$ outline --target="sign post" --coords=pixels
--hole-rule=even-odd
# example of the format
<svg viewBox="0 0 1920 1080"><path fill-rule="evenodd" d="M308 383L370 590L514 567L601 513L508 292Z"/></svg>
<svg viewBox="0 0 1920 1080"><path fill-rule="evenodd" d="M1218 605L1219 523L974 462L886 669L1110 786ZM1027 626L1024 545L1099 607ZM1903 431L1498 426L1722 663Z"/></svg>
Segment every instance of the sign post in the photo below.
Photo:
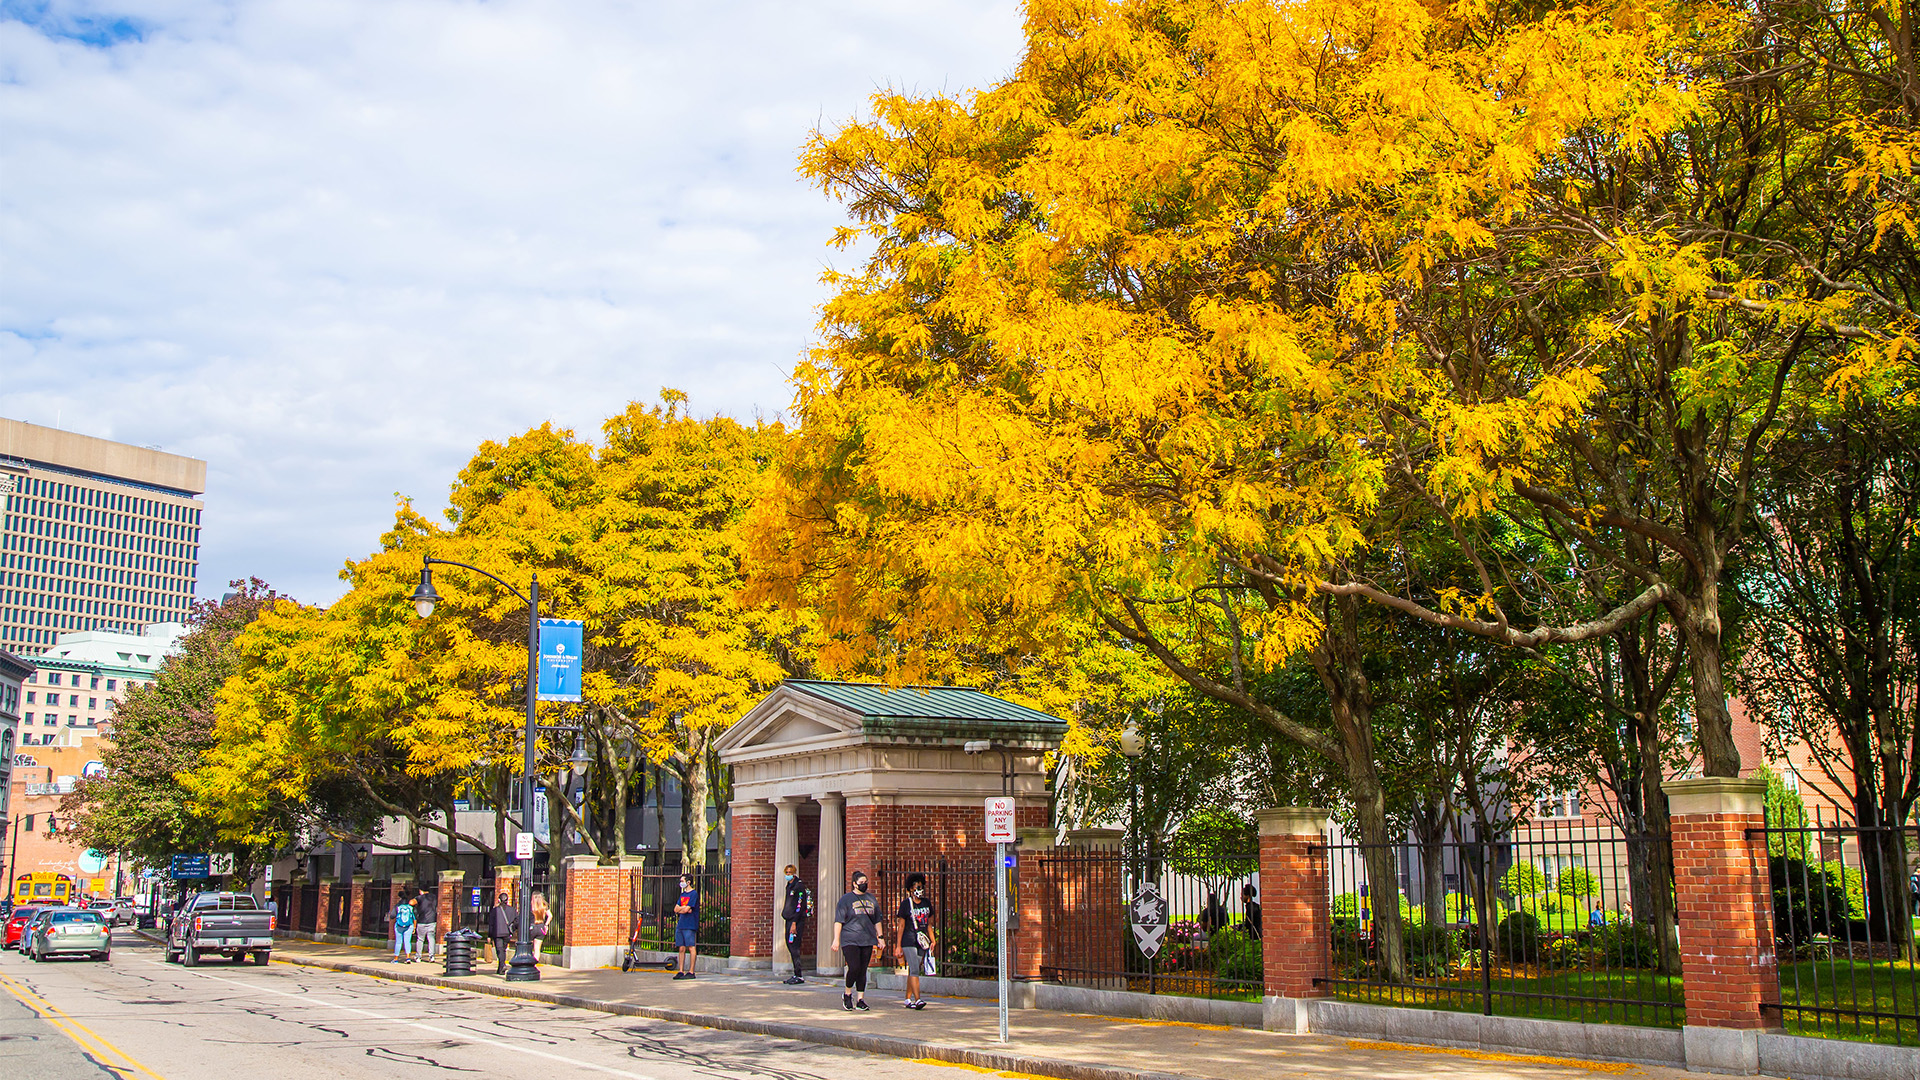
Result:
<svg viewBox="0 0 1920 1080"><path fill-rule="evenodd" d="M1009 1005L1009 968L1007 946L1008 902L1007 877L1007 845L1016 839L1015 822L1016 814L1015 799L1009 795L985 799L985 822L986 840L995 845L994 871L996 899L996 916L999 1042L1010 1042L1008 1011Z"/></svg>

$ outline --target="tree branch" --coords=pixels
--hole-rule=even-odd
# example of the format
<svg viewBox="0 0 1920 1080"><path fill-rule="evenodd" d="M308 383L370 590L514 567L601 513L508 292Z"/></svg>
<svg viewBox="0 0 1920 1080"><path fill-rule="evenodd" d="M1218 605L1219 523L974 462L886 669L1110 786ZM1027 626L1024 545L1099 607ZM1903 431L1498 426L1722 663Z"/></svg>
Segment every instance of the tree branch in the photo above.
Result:
<svg viewBox="0 0 1920 1080"><path fill-rule="evenodd" d="M1607 636L1666 600L1674 591L1664 582L1652 586L1624 605L1595 620L1563 627L1541 627L1525 632L1497 623L1491 623L1438 612L1365 583L1338 584L1323 581L1316 584L1317 591L1334 596L1357 596L1412 616L1430 624L1464 631L1508 645L1525 648L1554 643L1571 643Z"/></svg>

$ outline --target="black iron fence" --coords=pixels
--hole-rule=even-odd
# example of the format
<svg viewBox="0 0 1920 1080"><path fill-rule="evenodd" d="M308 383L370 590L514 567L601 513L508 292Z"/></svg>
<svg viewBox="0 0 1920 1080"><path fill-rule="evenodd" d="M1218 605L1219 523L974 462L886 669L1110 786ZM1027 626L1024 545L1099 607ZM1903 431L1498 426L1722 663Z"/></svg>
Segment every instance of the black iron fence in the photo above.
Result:
<svg viewBox="0 0 1920 1080"><path fill-rule="evenodd" d="M486 937L489 933L491 912L495 890L491 881L479 884L463 883L455 894L450 924L455 929L470 929Z"/></svg>
<svg viewBox="0 0 1920 1080"><path fill-rule="evenodd" d="M998 947L992 855L957 858L882 858L870 876L879 908L887 923L886 937L890 951L897 953L900 946L898 912L907 893L905 880L915 872L926 876L927 897L933 906L934 956L937 973L943 977L997 979ZM819 899L820 918L831 921L837 897Z"/></svg>
<svg viewBox="0 0 1920 1080"><path fill-rule="evenodd" d="M343 935L349 933L349 921L351 910L351 893L344 885L337 883L329 889L326 932Z"/></svg>
<svg viewBox="0 0 1920 1080"><path fill-rule="evenodd" d="M1916 912L1920 912L1920 872L1916 872L1920 828L1891 826L1863 827L1844 819L1830 807L1815 807L1812 815L1795 814L1787 821L1770 816L1760 834L1766 842L1780 983L1779 999L1765 1003L1789 1033L1909 1045L1920 1045L1920 972L1916 972Z"/></svg>
<svg viewBox="0 0 1920 1080"><path fill-rule="evenodd" d="M680 899L679 873L644 867L629 873L629 930L632 942L645 949L670 952L675 949L678 915L674 910ZM731 935L728 875L722 872L700 871L692 875L698 902L698 911L695 946L699 955L726 956L730 953Z"/></svg>
<svg viewBox="0 0 1920 1080"><path fill-rule="evenodd" d="M292 928L298 931L308 933L314 933L320 921L319 909L321 892L320 885L316 882L310 882L299 887L297 891L299 906L297 924Z"/></svg>
<svg viewBox="0 0 1920 1080"><path fill-rule="evenodd" d="M1528 825L1502 841L1328 845L1327 871L1333 928L1327 985L1334 996L1348 1000L1540 1018L1678 1027L1684 1020L1684 1000L1671 921L1657 916L1657 860L1650 840L1577 820ZM1385 899L1372 883L1383 876L1395 884Z"/></svg>
<svg viewBox="0 0 1920 1080"><path fill-rule="evenodd" d="M1041 976L1047 981L1148 993L1260 1000L1263 984L1263 953L1255 875L1258 869L1258 843L1199 845L1178 845L1165 849L1150 844L1131 856L1120 848L1056 851L1032 856L1037 862L1034 876L1044 890L1040 905L1045 950ZM1151 883L1166 903L1166 926L1156 945L1143 949L1132 928L1128 902L1145 883Z"/></svg>
<svg viewBox="0 0 1920 1080"><path fill-rule="evenodd" d="M361 908L361 923L357 933L362 937L390 939L393 934L385 919L391 907L391 884L387 881L374 881L366 884Z"/></svg>

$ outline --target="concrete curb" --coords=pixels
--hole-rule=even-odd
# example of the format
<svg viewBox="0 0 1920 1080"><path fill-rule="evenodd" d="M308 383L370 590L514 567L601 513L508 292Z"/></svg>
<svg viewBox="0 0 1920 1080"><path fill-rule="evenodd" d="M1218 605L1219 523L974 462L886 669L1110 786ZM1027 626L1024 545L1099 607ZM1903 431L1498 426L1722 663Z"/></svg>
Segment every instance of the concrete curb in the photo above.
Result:
<svg viewBox="0 0 1920 1080"><path fill-rule="evenodd" d="M794 1040L907 1059L928 1059L1000 1072L1015 1072L1071 1080L1194 1080L1191 1076L1025 1056L1018 1054L778 1021L766 1021L629 1003L606 1001L515 986L470 982L414 972L366 972L352 962L276 953L275 960L295 965L602 1012L678 1023L706 1028Z"/></svg>

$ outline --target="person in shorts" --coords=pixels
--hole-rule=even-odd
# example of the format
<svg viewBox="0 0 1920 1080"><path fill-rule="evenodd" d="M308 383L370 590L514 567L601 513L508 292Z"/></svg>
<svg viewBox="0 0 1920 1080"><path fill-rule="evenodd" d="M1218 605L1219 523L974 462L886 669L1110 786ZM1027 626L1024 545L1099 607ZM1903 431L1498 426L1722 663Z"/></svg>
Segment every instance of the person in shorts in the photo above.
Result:
<svg viewBox="0 0 1920 1080"><path fill-rule="evenodd" d="M866 873L855 871L851 877L852 891L842 896L836 904L832 948L841 953L846 965L843 1009L868 1011L865 995L868 969L876 949L884 949L884 919L880 917L878 901L869 891L869 882Z"/></svg>
<svg viewBox="0 0 1920 1080"><path fill-rule="evenodd" d="M679 969L674 979L695 979L696 944L699 914L699 902L697 892L690 876L682 874L679 880L680 892L674 907L676 918L675 942L679 957Z"/></svg>
<svg viewBox="0 0 1920 1080"><path fill-rule="evenodd" d="M925 874L913 873L906 878L906 895L902 900L897 914L901 924L900 939L907 981L903 1007L916 1010L925 1009L926 1003L920 996L920 977L928 972L934 946L933 929L933 908L927 895Z"/></svg>

